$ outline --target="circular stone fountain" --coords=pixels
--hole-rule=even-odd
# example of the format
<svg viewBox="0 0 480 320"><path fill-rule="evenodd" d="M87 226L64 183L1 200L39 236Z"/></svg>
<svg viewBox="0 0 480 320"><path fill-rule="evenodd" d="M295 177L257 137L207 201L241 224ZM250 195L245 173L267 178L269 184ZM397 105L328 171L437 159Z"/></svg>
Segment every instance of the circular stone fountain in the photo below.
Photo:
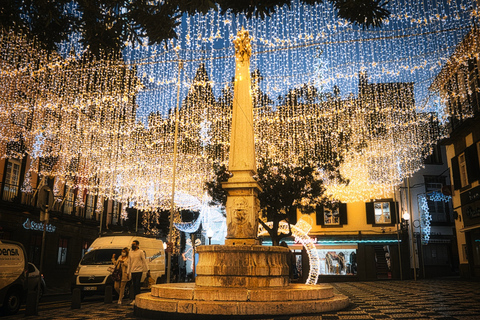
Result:
<svg viewBox="0 0 480 320"><path fill-rule="evenodd" d="M227 245L198 246L199 260L197 267L196 283L183 283L156 285L152 286L151 293L137 295L136 299L135 314L140 317L178 319L205 319L262 318L281 315L313 314L342 309L349 305L349 299L343 295L335 294L332 286L324 285L289 284L288 273L288 266L286 260L288 249L283 247L270 247L255 245L241 245L237 246Z"/></svg>
<svg viewBox="0 0 480 320"><path fill-rule="evenodd" d="M227 237L224 245L198 246L197 251L199 258L196 270L197 274L195 283L186 283L154 285L150 293L138 294L135 299L135 315L148 318L183 319L229 319L262 318L283 315L316 314L345 308L349 303L347 296L334 293L333 287L326 285L313 285L289 284L289 267L287 263L288 248L260 246L257 238L259 205L258 193L261 189L257 182L253 179L256 169L253 126L253 115L249 62L251 51L249 33L242 29L234 41L235 46L236 64L229 161L229 171L234 175L222 186L227 192Z"/></svg>

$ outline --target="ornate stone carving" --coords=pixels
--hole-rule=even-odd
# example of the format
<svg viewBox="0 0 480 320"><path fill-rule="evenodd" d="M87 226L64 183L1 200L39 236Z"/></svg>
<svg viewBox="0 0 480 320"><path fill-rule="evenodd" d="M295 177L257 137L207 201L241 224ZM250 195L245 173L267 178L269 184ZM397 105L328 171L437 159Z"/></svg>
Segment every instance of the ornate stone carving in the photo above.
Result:
<svg viewBox="0 0 480 320"><path fill-rule="evenodd" d="M230 209L232 213L232 218L229 222L227 232L229 237L241 238L245 238L252 237L252 233L253 227L249 219L249 208L248 199L245 197L237 197L233 202L233 204Z"/></svg>

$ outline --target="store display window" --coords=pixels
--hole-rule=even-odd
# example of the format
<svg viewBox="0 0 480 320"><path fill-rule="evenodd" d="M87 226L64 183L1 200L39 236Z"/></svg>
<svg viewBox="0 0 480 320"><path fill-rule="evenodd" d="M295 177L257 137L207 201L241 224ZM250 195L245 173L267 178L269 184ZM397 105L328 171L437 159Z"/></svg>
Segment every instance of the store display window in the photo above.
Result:
<svg viewBox="0 0 480 320"><path fill-rule="evenodd" d="M326 248L324 249L317 249L318 254L320 259L320 275L356 275L357 271L356 249L350 249L342 248L334 249Z"/></svg>

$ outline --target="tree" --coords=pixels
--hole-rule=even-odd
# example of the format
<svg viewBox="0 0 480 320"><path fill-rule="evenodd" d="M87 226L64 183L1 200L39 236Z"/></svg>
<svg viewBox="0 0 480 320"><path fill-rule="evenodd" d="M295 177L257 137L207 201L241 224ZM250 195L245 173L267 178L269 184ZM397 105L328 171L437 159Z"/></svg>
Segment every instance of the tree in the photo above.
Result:
<svg viewBox="0 0 480 320"><path fill-rule="evenodd" d="M326 201L324 194L325 189L321 180L317 176L315 167L308 163L297 166L284 163L274 163L268 160L262 160L259 164L256 178L263 190L259 194L259 198L262 217L273 223L270 228L261 218L259 222L268 232L272 241L272 245L279 245L281 239L292 235L290 229L288 234L278 233L281 220L290 223L295 223L297 208L302 208L303 212L311 213L316 205L323 205ZM221 204L225 206L227 197L225 192L221 187L221 183L227 181L230 176L225 165L215 167L216 175L214 179L206 184L208 192L216 204Z"/></svg>
<svg viewBox="0 0 480 320"><path fill-rule="evenodd" d="M309 84L303 84L301 87L295 88L288 91L283 100L284 104L287 106L314 105L312 104L318 103L321 98L321 94L318 89L314 86Z"/></svg>
<svg viewBox="0 0 480 320"><path fill-rule="evenodd" d="M158 44L167 39L176 38L175 28L180 24L179 17L183 14L207 13L211 9L219 9L223 12L242 13L250 18L254 16L264 18L274 13L279 6L290 5L291 0L252 0L248 1L228 0L170 0L160 1L138 0L2 0L0 7L0 28L7 30L13 28L35 36L45 49L56 50L56 44L67 39L72 33L78 33L83 44L89 47L91 52L98 56L101 52L108 53L119 53L126 43L140 41L147 36L151 44ZM332 3L339 17L366 28L381 26L383 19L387 18L390 13L385 6L389 0L298 0L302 3L313 5L319 3L328 2Z"/></svg>

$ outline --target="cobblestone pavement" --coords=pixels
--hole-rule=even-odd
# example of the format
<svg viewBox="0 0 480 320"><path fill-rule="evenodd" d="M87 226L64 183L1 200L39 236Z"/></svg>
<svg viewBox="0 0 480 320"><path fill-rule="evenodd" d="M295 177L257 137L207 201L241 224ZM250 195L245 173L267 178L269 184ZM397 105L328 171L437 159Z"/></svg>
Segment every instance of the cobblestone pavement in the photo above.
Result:
<svg viewBox="0 0 480 320"><path fill-rule="evenodd" d="M351 282L331 284L338 292L349 296L351 304L348 308L337 312L325 313L321 315L313 316L276 317L275 319L304 320L382 319L435 319L450 320L459 319L464 320L471 319L480 320L480 283L456 280L441 280L395 281ZM139 319L133 315L133 307L129 305L105 304L101 301L87 302L82 304L82 309L71 310L69 301L61 303L42 304L38 316L27 317L26 319L76 319ZM18 315L7 317L2 317L1 320L25 319L23 308Z"/></svg>

